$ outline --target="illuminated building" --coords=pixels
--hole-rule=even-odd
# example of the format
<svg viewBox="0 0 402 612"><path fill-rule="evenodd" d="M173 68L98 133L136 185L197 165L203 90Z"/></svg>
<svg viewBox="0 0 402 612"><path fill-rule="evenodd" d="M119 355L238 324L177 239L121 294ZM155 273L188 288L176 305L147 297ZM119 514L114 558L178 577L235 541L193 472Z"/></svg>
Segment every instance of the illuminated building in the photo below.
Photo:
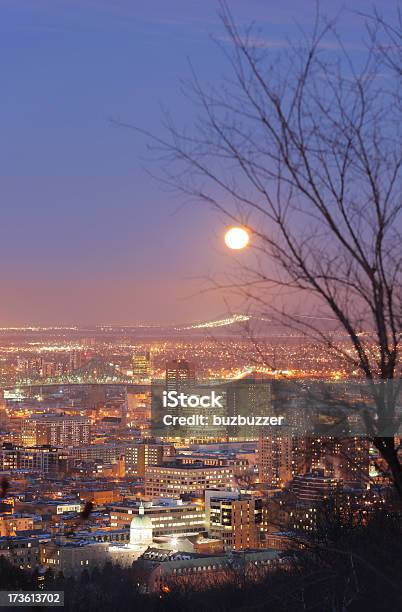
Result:
<svg viewBox="0 0 402 612"><path fill-rule="evenodd" d="M0 449L0 469L6 471L16 470L19 466L18 463L19 454L16 446L10 443L4 443Z"/></svg>
<svg viewBox="0 0 402 612"><path fill-rule="evenodd" d="M206 497L207 513L209 517L209 532L211 536L222 539L225 548L238 550L258 547L260 542L259 531L262 520L262 499L247 495L238 495L235 499L232 495L225 496L225 492L215 492L209 495L207 490Z"/></svg>
<svg viewBox="0 0 402 612"><path fill-rule="evenodd" d="M292 451L293 447L292 438L284 436L269 437L260 435L258 447L258 460L259 478L260 482L272 485L283 485L292 478Z"/></svg>
<svg viewBox="0 0 402 612"><path fill-rule="evenodd" d="M23 531L27 531L35 529L34 525L35 521L33 516L28 515L16 514L5 514L0 516L0 537L15 536L18 532Z"/></svg>
<svg viewBox="0 0 402 612"><path fill-rule="evenodd" d="M292 481L290 487L296 498L299 503L311 505L312 504L322 503L322 501L331 497L340 489L340 482L336 479L330 476L325 476L324 469L317 469L304 475L296 475Z"/></svg>
<svg viewBox="0 0 402 612"><path fill-rule="evenodd" d="M225 466L219 467L209 467L200 462L200 465L185 466L180 464L171 464L164 466L149 466L145 472L145 494L154 497L180 497L180 495L187 493L194 493L202 496L207 488L224 488L232 486L234 478L234 471L232 467Z"/></svg>
<svg viewBox="0 0 402 612"><path fill-rule="evenodd" d="M62 449L44 445L35 447L21 447L5 444L0 450L0 469L5 470L27 470L33 472L38 472L44 474L56 474L60 472L66 472L68 457Z"/></svg>
<svg viewBox="0 0 402 612"><path fill-rule="evenodd" d="M155 537L164 536L170 536L182 534L198 533L205 530L205 512L201 504L172 499L156 500L144 503L144 513L151 519L153 531ZM129 524L134 516L139 513L139 504L128 503L124 504L116 504L109 506L111 525L114 528L120 528Z"/></svg>
<svg viewBox="0 0 402 612"><path fill-rule="evenodd" d="M89 420L84 417L63 415L47 415L43 416L35 416L24 421L22 428L22 442L24 446L51 445L62 447L76 446L89 444L91 440Z"/></svg>
<svg viewBox="0 0 402 612"><path fill-rule="evenodd" d="M138 514L132 518L130 525L130 538L128 544L114 544L109 547L108 552L111 561L120 565L131 567L134 561L152 545L153 541L153 528L151 519L145 513L143 504L141 503L138 510Z"/></svg>
<svg viewBox="0 0 402 612"><path fill-rule="evenodd" d="M62 572L67 577L80 575L84 570L90 571L96 567L101 569L108 561L124 566L130 566L146 549L152 542L152 528L147 518L143 520L137 517L136 522L131 525L130 532L130 538L128 542L125 535L120 532L88 533L82 532L71 538L64 536L64 526L53 540L41 543L39 553L39 559L42 566L53 569L55 573Z"/></svg>
<svg viewBox="0 0 402 612"><path fill-rule="evenodd" d="M325 469L325 472L341 480L348 485L367 485L369 478L370 457L369 456L369 442L365 439L359 436L351 436L353 437L341 438L330 437L308 438L305 441L305 456L309 469Z"/></svg>
<svg viewBox="0 0 402 612"><path fill-rule="evenodd" d="M151 418L151 411L150 392L136 392L134 393L127 391L127 401L125 406L126 410L126 422L128 426L137 426L144 423Z"/></svg>
<svg viewBox="0 0 402 612"><path fill-rule="evenodd" d="M232 583L234 573L254 579L256 575L260 576L271 571L280 562L278 552L273 550L243 551L239 552L233 551L230 555L216 554L202 555L173 550L163 550L156 548L149 548L138 560L133 569L135 580L139 583L140 593L160 593L165 589L169 589L169 585L177 585L188 586L193 590L204 589L206 585L211 586L221 586L226 582Z"/></svg>
<svg viewBox="0 0 402 612"><path fill-rule="evenodd" d="M135 560L153 543L153 532L152 523L149 517L145 516L143 506L140 505L138 514L130 522L129 539L128 543L120 539L120 542L96 541L93 535L86 539L83 532L79 538L67 538L64 534L64 528L62 524L59 533L54 540L45 542L40 545L40 562L44 567L53 569L56 573L61 572L66 576L76 576L85 570L89 571L95 567L101 568L108 562L130 567ZM122 535L119 531L116 535L117 539Z"/></svg>
<svg viewBox="0 0 402 612"><path fill-rule="evenodd" d="M268 416L272 414L272 408L273 402L271 385L263 375L255 372L249 372L242 378L231 383L226 386L226 390L227 416L231 417L240 415L244 417L253 416ZM262 428L251 425L237 425L230 428L230 435L239 439L257 439Z"/></svg>
<svg viewBox="0 0 402 612"><path fill-rule="evenodd" d="M147 351L143 353L136 353L133 357L133 377L142 380L151 378L151 360L150 351Z"/></svg>
<svg viewBox="0 0 402 612"><path fill-rule="evenodd" d="M7 428L9 424L9 420L7 412L7 405L5 400L4 399L4 393L1 389L0 392L0 430L4 429L8 429Z"/></svg>
<svg viewBox="0 0 402 612"><path fill-rule="evenodd" d="M166 363L166 391L176 391L177 393L184 392L190 388L195 383L195 372L194 365L183 359L175 359Z"/></svg>
<svg viewBox="0 0 402 612"><path fill-rule="evenodd" d="M192 454L190 455L180 455L176 456L176 462L185 465L194 465L199 464L200 460L205 466L230 466L233 470L233 474L237 477L241 477L247 474L249 470L249 462L247 458L229 456L222 454L213 454L209 455L203 454Z"/></svg>
<svg viewBox="0 0 402 612"><path fill-rule="evenodd" d="M106 463L111 463L117 460L122 455L124 455L126 448L126 444L122 443L105 443L101 444L94 444L75 447L68 450L69 455L73 460L80 461L100 461Z"/></svg>
<svg viewBox="0 0 402 612"><path fill-rule="evenodd" d="M42 363L40 373L41 377L50 378L63 373L63 369L61 365L49 360L49 361L42 359Z"/></svg>
<svg viewBox="0 0 402 612"><path fill-rule="evenodd" d="M358 489L346 488L336 495L336 507L341 516L348 520L352 517L360 524L368 519L372 513L375 513L386 505L392 508L392 495L390 495L390 489L377 487L370 489Z"/></svg>
<svg viewBox="0 0 402 612"><path fill-rule="evenodd" d="M314 530L317 524L318 510L316 506L310 505L305 506L296 504L289 508L287 528L291 531L299 531L310 532Z"/></svg>
<svg viewBox="0 0 402 612"><path fill-rule="evenodd" d="M96 345L96 338L94 337L86 337L81 339L81 345L88 348L94 348Z"/></svg>
<svg viewBox="0 0 402 612"><path fill-rule="evenodd" d="M115 443L95 444L73 448L68 450L69 454L74 461L82 461L99 462L102 464L112 464L118 462L123 456L124 460L125 473L144 477L145 473L145 468L149 465L157 465L162 463L164 456L171 456L174 449L172 446L149 442L137 443L128 442L124 443Z"/></svg>
<svg viewBox="0 0 402 612"><path fill-rule="evenodd" d="M102 567L109 559L108 555L109 543L97 543L81 541L82 542L71 541L60 535L53 541L41 543L39 549L39 560L41 565L46 568L52 569L56 574L62 572L67 577L79 575L85 569L89 571L95 567Z"/></svg>
<svg viewBox="0 0 402 612"><path fill-rule="evenodd" d="M69 369L71 372L76 370L80 368L83 362L83 357L82 353L79 352L74 350L69 353Z"/></svg>
<svg viewBox="0 0 402 612"><path fill-rule="evenodd" d="M134 474L140 477L144 477L146 469L149 466L162 464L164 453L163 444L141 443L139 444L127 445L125 451L125 465L127 473Z"/></svg>
<svg viewBox="0 0 402 612"><path fill-rule="evenodd" d="M18 501L18 507L20 511L34 513L43 517L46 517L46 520L55 520L61 517L61 515L69 513L79 513L82 509L82 505L79 499L76 498L72 499L57 500L44 498L46 499L36 499L33 501L30 500Z"/></svg>
<svg viewBox="0 0 402 612"><path fill-rule="evenodd" d="M121 497L120 493L116 488L109 486L104 485L103 487L102 485L98 487L85 487L79 488L78 495L80 499L86 502L91 502L96 505L100 505L102 506L106 504L115 502L120 501Z"/></svg>
<svg viewBox="0 0 402 612"><path fill-rule="evenodd" d="M39 378L41 374L42 370L42 358L38 357L31 358L17 357L17 370L25 376L35 378Z"/></svg>
<svg viewBox="0 0 402 612"><path fill-rule="evenodd" d="M126 474L124 456L122 455L116 460L110 463L95 463L93 471L93 474L98 477L113 478L124 478Z"/></svg>

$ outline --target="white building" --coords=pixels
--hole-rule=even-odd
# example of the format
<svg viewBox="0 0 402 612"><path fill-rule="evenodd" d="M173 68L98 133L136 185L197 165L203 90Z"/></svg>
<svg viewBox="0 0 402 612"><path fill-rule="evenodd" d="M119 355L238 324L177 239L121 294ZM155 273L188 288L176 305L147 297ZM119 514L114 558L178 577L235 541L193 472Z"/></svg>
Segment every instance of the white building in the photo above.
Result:
<svg viewBox="0 0 402 612"><path fill-rule="evenodd" d="M130 539L128 544L111 544L107 542L96 542L83 540L75 541L70 540L62 534L56 537L54 541L43 543L40 550L40 561L42 566L53 569L55 573L62 572L66 576L78 575L84 570L90 570L96 567L102 567L105 563L110 562L123 566L129 566L151 546L153 542L152 520L144 514L144 508L141 504L138 514L132 519L130 527Z"/></svg>
<svg viewBox="0 0 402 612"><path fill-rule="evenodd" d="M145 515L145 509L141 502L138 514L133 518L130 525L130 539L128 544L116 545L118 544L110 545L108 551L109 557L112 562L124 566L129 566L151 546L153 542L153 531L151 518Z"/></svg>

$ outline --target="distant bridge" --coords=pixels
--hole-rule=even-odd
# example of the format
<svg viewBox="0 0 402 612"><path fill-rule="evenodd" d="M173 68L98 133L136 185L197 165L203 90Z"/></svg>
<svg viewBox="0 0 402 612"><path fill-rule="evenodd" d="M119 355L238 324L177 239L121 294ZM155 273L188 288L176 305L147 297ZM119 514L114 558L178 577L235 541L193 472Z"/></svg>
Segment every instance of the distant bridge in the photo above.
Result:
<svg viewBox="0 0 402 612"><path fill-rule="evenodd" d="M109 363L105 363L98 357L89 361L85 366L70 373L67 373L52 377L21 377L13 381L6 380L0 381L0 388L9 390L14 389L69 386L114 385L131 387L136 388L150 389L151 382L136 380L129 376L123 375L115 365ZM269 368L263 367L253 366L251 367L246 367L240 372L234 376L232 380L238 380L253 374L258 374L268 376L288 376L292 373L288 371L273 371Z"/></svg>
<svg viewBox="0 0 402 612"><path fill-rule="evenodd" d="M25 379L11 384L10 383L2 384L0 382L0 389L7 391L19 392L29 389L42 394L43 389L51 390L52 388L57 389L74 386L75 387L106 386L113 386L126 387L128 391L131 391L137 393L144 393L151 390L151 383L140 383L134 382L131 378L130 382L113 380L108 381L104 380L100 381L95 379L91 380L90 379L80 382L76 381L70 382L56 382L47 380L33 381Z"/></svg>
<svg viewBox="0 0 402 612"><path fill-rule="evenodd" d="M5 381L1 386L8 389L13 388L40 387L76 385L134 385L138 384L146 386L142 381L137 383L133 378L121 373L118 367L113 364L106 363L101 359L97 357L92 359L81 368L68 373L63 373L59 375L50 377L40 377L26 376L20 377L13 382Z"/></svg>

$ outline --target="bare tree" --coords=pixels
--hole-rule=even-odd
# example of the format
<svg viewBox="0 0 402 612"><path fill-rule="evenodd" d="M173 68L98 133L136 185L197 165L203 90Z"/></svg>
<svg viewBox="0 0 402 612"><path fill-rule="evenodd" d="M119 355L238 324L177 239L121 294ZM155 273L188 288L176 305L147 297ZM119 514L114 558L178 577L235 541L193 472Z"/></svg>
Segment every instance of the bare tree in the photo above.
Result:
<svg viewBox="0 0 402 612"><path fill-rule="evenodd" d="M240 33L225 3L220 4L225 34L217 43L228 62L228 75L219 86L201 84L194 71L185 91L199 110L192 130L183 130L167 119L169 136L164 140L152 136L155 145L167 162L165 180L186 195L212 206L232 222L247 226L252 236L251 250L255 253L239 271L237 282L230 284L261 312L275 314L320 342L352 371L373 387L376 403L375 414L365 414L366 431L390 468L397 491L402 497L402 470L394 435L384 435L383 419L397 432L400 424L397 408L401 368L400 349L402 314L401 166L402 162L401 19L390 27L377 13L362 19L366 40L357 51L349 48L337 32L337 23L317 18L311 35L301 34L302 42L275 51L252 27ZM336 322L336 328L328 332L310 319L296 317L292 298L277 299L286 291L301 296L311 313L330 315Z"/></svg>

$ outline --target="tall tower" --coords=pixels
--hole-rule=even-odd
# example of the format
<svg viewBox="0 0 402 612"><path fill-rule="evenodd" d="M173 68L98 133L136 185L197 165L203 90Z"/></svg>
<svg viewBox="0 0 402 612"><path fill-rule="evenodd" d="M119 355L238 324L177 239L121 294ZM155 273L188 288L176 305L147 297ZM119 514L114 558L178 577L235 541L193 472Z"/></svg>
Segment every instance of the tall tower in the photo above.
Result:
<svg viewBox="0 0 402 612"><path fill-rule="evenodd" d="M244 417L253 416L264 416L272 414L273 403L271 382L262 375L253 371L239 380L231 381L227 386L227 416L231 417L239 415ZM244 439L257 439L262 427L244 426L238 425L230 429L232 435Z"/></svg>
<svg viewBox="0 0 402 612"><path fill-rule="evenodd" d="M0 390L0 429L5 429L8 427L9 421L7 413L7 407L6 402L4 399L4 394L3 390Z"/></svg>
<svg viewBox="0 0 402 612"><path fill-rule="evenodd" d="M184 392L191 388L195 381L195 369L193 364L183 359L175 359L166 363L166 391L176 391L177 393Z"/></svg>
<svg viewBox="0 0 402 612"><path fill-rule="evenodd" d="M151 355L149 350L142 353L136 353L133 357L133 377L139 379L147 379L151 377Z"/></svg>
<svg viewBox="0 0 402 612"><path fill-rule="evenodd" d="M259 439L258 450L259 455L258 458L259 476L260 482L267 483L276 486L282 485L291 480L292 476L292 437L283 436L269 437L262 434Z"/></svg>

